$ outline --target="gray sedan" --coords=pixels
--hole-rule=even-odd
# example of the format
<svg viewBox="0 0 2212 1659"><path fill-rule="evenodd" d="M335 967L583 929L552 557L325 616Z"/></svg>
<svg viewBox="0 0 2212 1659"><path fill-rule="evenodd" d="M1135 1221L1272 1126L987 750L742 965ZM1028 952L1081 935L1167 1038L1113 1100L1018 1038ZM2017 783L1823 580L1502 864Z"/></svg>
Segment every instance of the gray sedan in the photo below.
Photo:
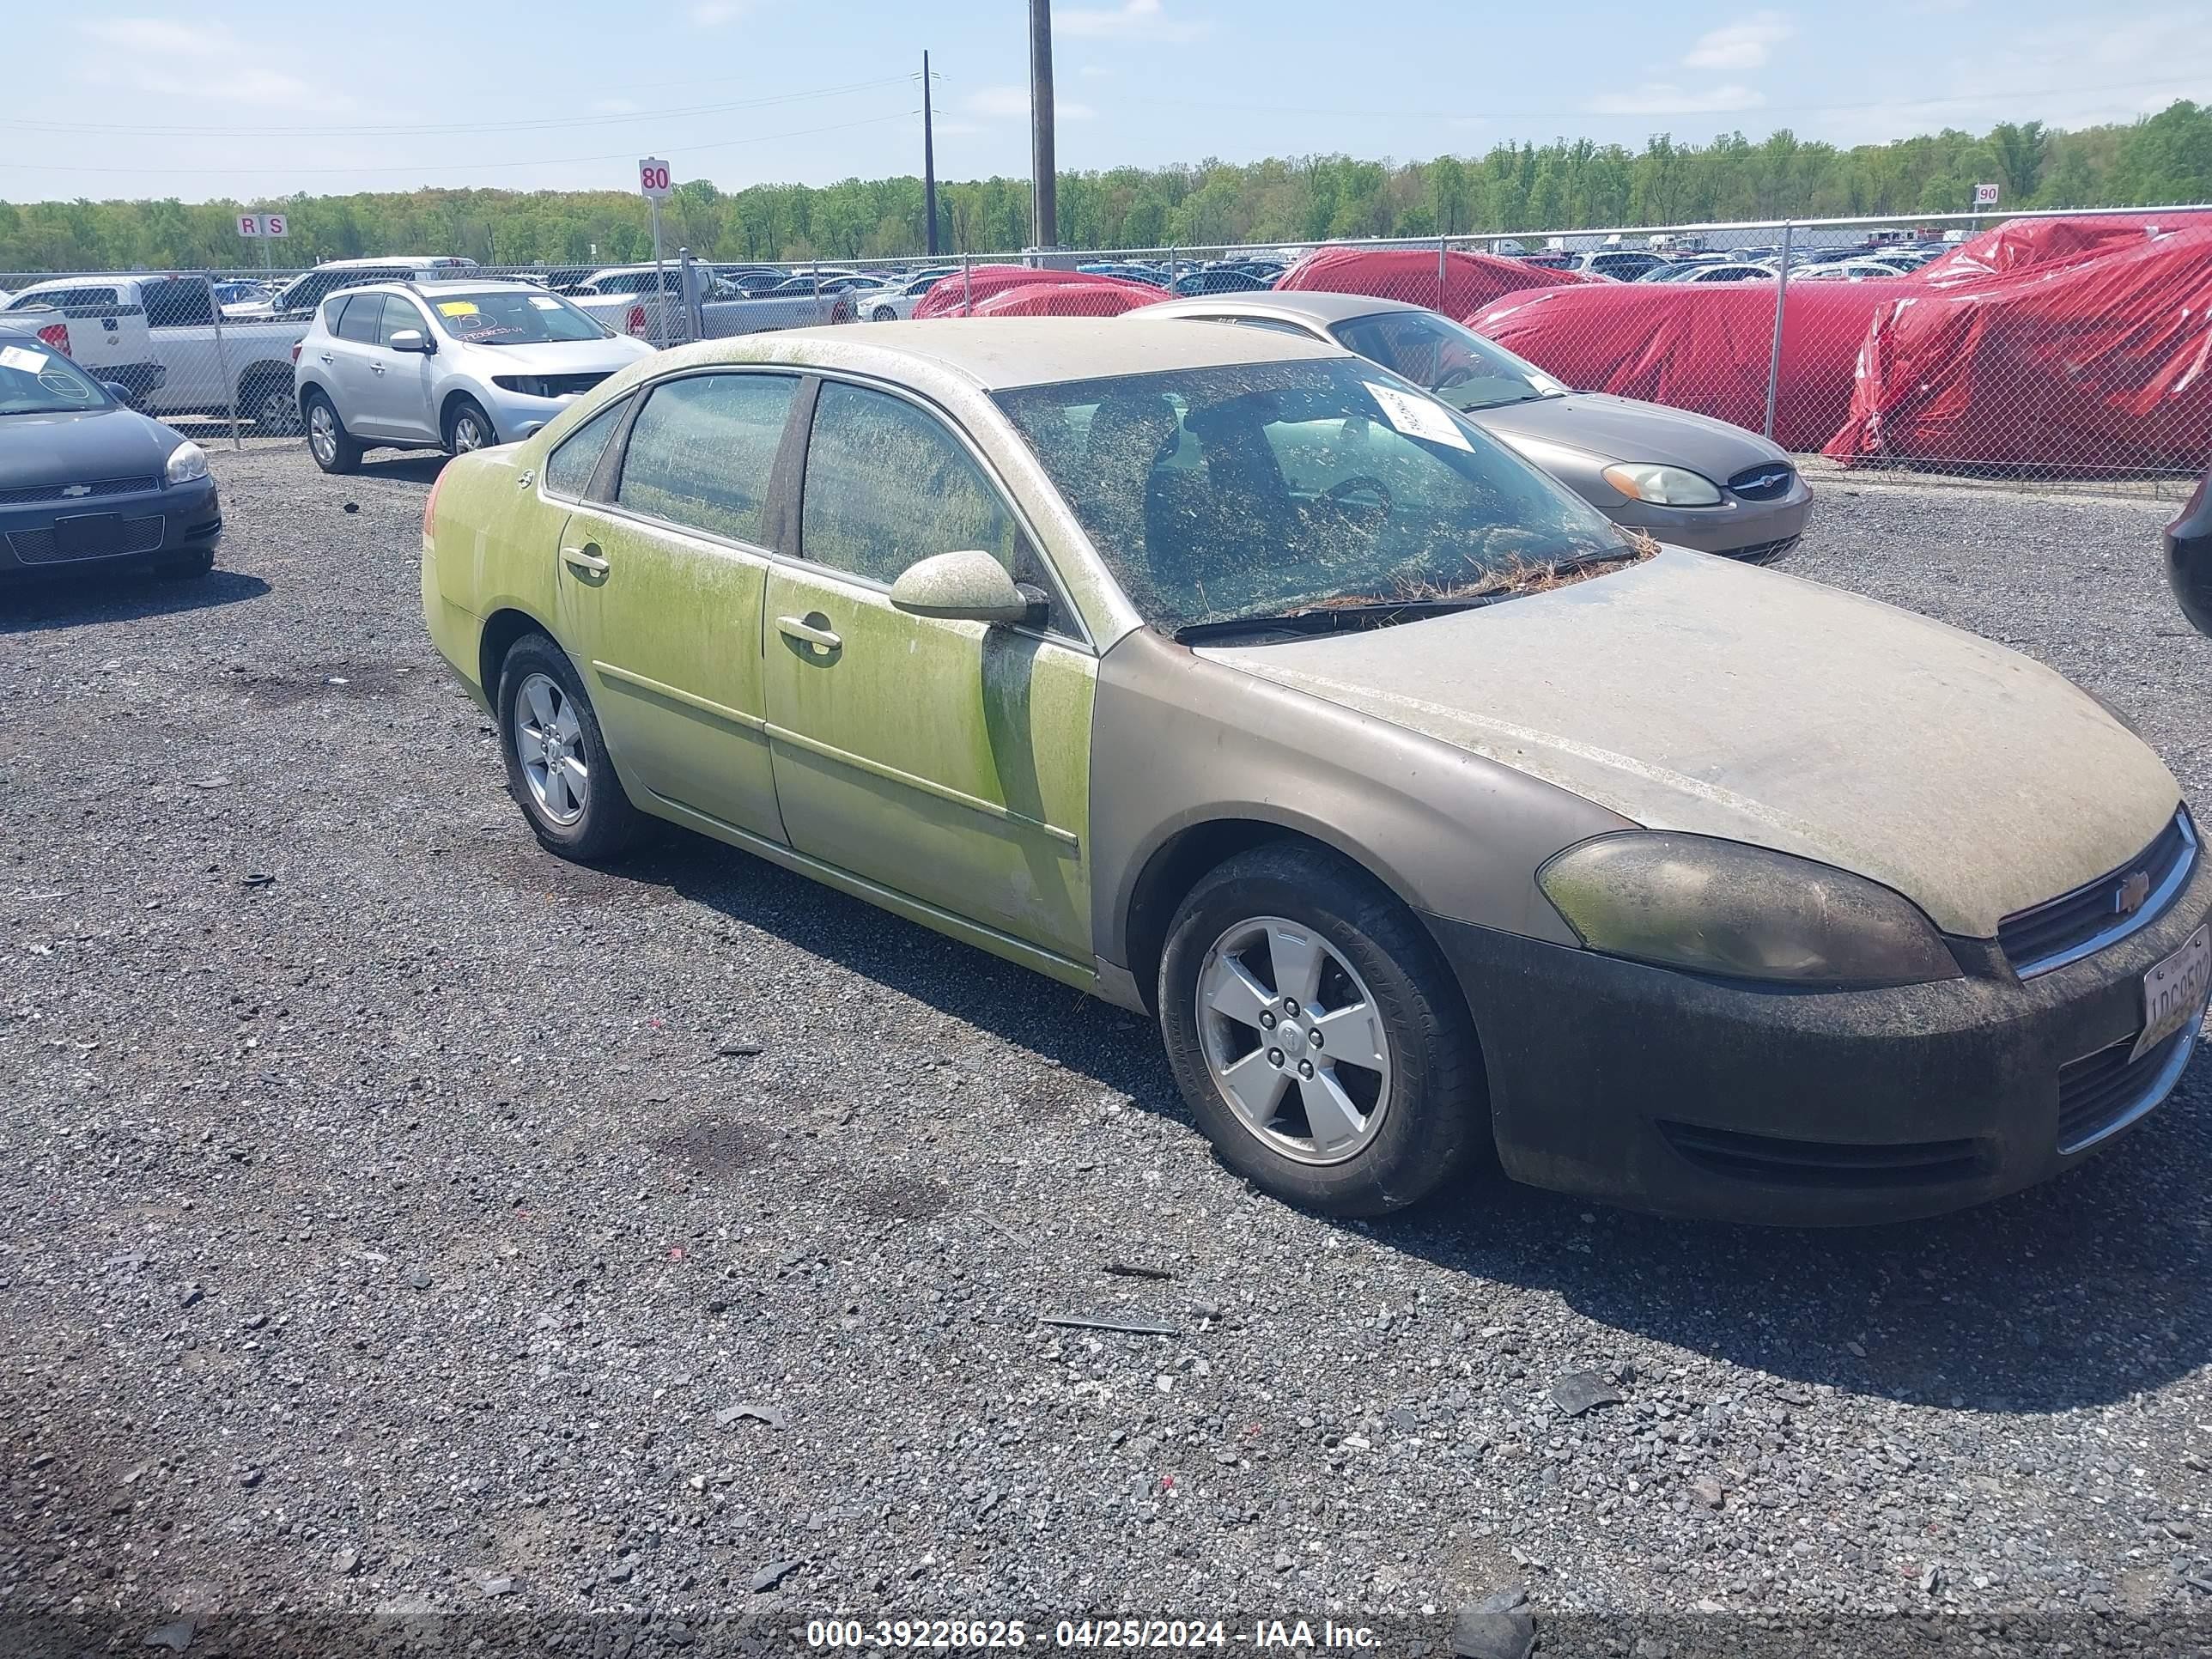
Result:
<svg viewBox="0 0 2212 1659"><path fill-rule="evenodd" d="M1674 545L1768 563L1790 550L1804 531L1811 494L1785 452L1759 435L1705 416L1633 399L1571 391L1532 364L1425 307L1325 291L1212 296L1141 307L1146 319L1178 316L1276 328L1343 346L1417 383L1566 484L1613 520Z"/></svg>

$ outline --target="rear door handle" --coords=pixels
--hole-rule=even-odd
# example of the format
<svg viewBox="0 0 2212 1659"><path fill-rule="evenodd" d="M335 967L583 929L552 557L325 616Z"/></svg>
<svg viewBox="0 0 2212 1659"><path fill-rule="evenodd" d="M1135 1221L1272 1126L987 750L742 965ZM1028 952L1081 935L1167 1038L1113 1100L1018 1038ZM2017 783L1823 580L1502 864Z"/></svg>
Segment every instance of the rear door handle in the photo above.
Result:
<svg viewBox="0 0 2212 1659"><path fill-rule="evenodd" d="M787 637L826 652L835 652L842 649L842 637L830 629L816 626L799 617L786 616L777 617L777 629Z"/></svg>
<svg viewBox="0 0 2212 1659"><path fill-rule="evenodd" d="M319 354L320 359L326 366L334 363L334 357L332 354L325 352Z"/></svg>
<svg viewBox="0 0 2212 1659"><path fill-rule="evenodd" d="M596 544L588 543L580 547L562 548L560 552L563 562L580 574L592 575L605 575L611 569L611 564L606 559L598 555Z"/></svg>

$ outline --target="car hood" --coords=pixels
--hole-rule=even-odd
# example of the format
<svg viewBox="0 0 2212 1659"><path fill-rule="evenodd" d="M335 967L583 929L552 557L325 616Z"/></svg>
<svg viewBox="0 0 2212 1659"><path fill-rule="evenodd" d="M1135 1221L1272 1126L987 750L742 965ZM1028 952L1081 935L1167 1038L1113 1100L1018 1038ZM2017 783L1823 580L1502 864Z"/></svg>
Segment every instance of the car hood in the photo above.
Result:
<svg viewBox="0 0 2212 1659"><path fill-rule="evenodd" d="M0 416L0 490L97 480L149 476L161 479L168 454L183 441L176 431L128 409L106 409Z"/></svg>
<svg viewBox="0 0 2212 1659"><path fill-rule="evenodd" d="M1668 548L1646 562L1545 593L1398 627L1264 645L1200 648L1204 657L1416 731L1562 787L1642 825L1750 842L1858 872L1905 893L1948 933L1987 939L2002 918L2109 872L2148 845L2177 810L2179 787L2156 756L2077 687L2029 659L1917 615L1777 573Z"/></svg>
<svg viewBox="0 0 2212 1659"><path fill-rule="evenodd" d="M490 374L568 374L599 372L614 373L653 351L647 343L623 335L610 338L507 346L476 346L469 349L475 361L488 365L483 372Z"/></svg>
<svg viewBox="0 0 2212 1659"><path fill-rule="evenodd" d="M1704 415L1601 393L1576 393L1471 411L1468 417L1509 444L1522 439L1580 450L1603 463L1618 460L1656 462L1686 466L1717 483L1761 462L1787 459L1784 452L1756 434Z"/></svg>

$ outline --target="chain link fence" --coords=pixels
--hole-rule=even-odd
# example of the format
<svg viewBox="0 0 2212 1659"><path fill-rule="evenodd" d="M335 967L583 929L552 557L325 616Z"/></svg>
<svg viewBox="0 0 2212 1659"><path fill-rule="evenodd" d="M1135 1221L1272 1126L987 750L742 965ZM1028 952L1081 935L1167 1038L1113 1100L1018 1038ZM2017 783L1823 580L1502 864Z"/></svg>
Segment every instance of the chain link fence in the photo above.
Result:
<svg viewBox="0 0 2212 1659"><path fill-rule="evenodd" d="M611 329L661 345L781 328L947 316L1115 316L1175 297L1254 309L1273 292L1334 291L1428 308L1462 324L1560 386L1690 410L1769 436L1788 451L1846 468L1935 478L1994 477L2172 491L2212 463L2212 208L1752 222L1339 243L1096 250L794 264L721 262L682 252L660 266L487 266L432 258L352 261L291 270L0 274L0 324L39 331L162 418L242 441L297 435L292 361L319 306L333 292L363 281L521 279L565 296ZM1472 377L1480 365L1447 363L1437 373Z"/></svg>

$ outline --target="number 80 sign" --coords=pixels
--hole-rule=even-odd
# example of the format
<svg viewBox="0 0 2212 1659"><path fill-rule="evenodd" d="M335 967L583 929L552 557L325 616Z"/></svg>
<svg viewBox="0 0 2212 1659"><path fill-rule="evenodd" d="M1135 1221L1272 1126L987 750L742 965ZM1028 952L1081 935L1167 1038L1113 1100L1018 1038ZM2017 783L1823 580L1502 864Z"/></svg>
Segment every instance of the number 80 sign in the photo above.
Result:
<svg viewBox="0 0 2212 1659"><path fill-rule="evenodd" d="M638 162L638 173L641 192L647 198L656 201L665 199L671 195L672 186L670 167L666 161L656 158L644 158Z"/></svg>

